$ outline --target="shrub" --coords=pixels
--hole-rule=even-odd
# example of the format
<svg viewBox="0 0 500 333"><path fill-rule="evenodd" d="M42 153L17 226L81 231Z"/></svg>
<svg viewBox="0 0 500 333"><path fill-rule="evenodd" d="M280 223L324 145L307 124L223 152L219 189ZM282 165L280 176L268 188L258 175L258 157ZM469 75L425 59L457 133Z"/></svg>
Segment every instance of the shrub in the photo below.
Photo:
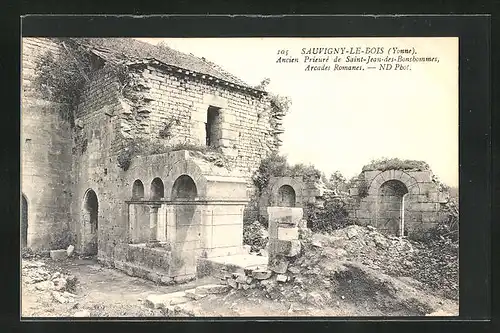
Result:
<svg viewBox="0 0 500 333"><path fill-rule="evenodd" d="M353 220L349 216L346 199L339 197L331 198L326 200L324 206L320 207L313 204L307 204L304 210L304 215L308 223L308 228L315 232L331 232L337 229L353 224Z"/></svg>
<svg viewBox="0 0 500 333"><path fill-rule="evenodd" d="M367 181L363 179L358 183L358 195L360 198L364 198L369 195L368 194L369 186Z"/></svg>
<svg viewBox="0 0 500 333"><path fill-rule="evenodd" d="M171 118L173 119L168 119L167 121L163 123L163 127L159 130L159 137L162 139L168 139L172 137L172 129L174 126L175 125L180 125L180 121L179 119L175 119Z"/></svg>
<svg viewBox="0 0 500 333"><path fill-rule="evenodd" d="M429 166L426 162L422 161L412 160L403 160L396 158L382 158L380 159L372 160L369 164L364 166L361 171L372 171L401 170L405 170L424 171L431 170Z"/></svg>
<svg viewBox="0 0 500 333"><path fill-rule="evenodd" d="M263 237L263 230L265 230L264 226L260 222L256 221L253 223L244 225L243 230L243 243L251 246L251 251L257 252L261 249L265 248L268 240L267 238Z"/></svg>
<svg viewBox="0 0 500 333"><path fill-rule="evenodd" d="M227 165L227 161L223 155L216 149L204 146L187 143L180 143L172 145L169 145L160 140L155 140L140 138L136 138L127 140L118 154L117 159L118 166L123 170L127 171L132 163L132 159L137 156L144 156L160 154L182 150L186 150L200 153L203 158L208 161L211 162L220 167Z"/></svg>
<svg viewBox="0 0 500 333"><path fill-rule="evenodd" d="M260 194L267 187L271 177L283 177L287 176L294 177L304 177L304 180L309 181L318 180L324 178L323 173L312 165L306 165L301 163L293 165L289 165L286 157L275 153L266 158L263 159L253 177L253 181Z"/></svg>

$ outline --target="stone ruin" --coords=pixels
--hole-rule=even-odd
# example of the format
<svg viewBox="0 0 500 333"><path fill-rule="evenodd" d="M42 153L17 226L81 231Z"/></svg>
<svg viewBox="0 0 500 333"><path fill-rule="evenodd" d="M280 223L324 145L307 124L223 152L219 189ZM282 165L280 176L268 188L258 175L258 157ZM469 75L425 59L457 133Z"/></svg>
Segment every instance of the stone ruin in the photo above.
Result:
<svg viewBox="0 0 500 333"><path fill-rule="evenodd" d="M319 206L323 205L326 197L334 194L332 190L327 189L321 181L316 179L306 179L302 176L296 176L294 177L288 176L279 177L275 176L269 178L270 179L267 187L262 192L259 199L259 212L261 216L268 216L268 211L267 207L296 207L305 208L307 204Z"/></svg>
<svg viewBox="0 0 500 333"><path fill-rule="evenodd" d="M262 159L277 151L280 141L282 114L274 114L266 92L249 86L206 60L165 48L160 50L150 45L127 39L85 40L86 44L49 38L23 38L22 66L21 173L21 246L36 250L52 250L74 245L76 253L97 256L99 261L133 275L164 283L181 282L204 274L203 266L214 265L267 266L277 274L284 271L288 257L296 255L300 249L298 235L304 207L308 204L321 205L331 193L322 184L299 177L272 177L259 202L260 214L269 218L269 258L247 255L243 242L243 213L253 189L252 176ZM382 172L363 171L363 181L368 185L366 195L359 191L361 184L350 191L357 202L350 212L363 224L371 224L390 233L399 233L403 224L405 233L431 226L442 213L442 206L447 200L445 193L439 191L429 172L391 170ZM36 90L37 63L49 50L56 58L80 48L85 50L92 66L92 73L87 77L76 106L54 100ZM181 144L185 149L133 153L135 148L129 144L147 140L164 148ZM121 86L121 78L105 65L125 65L130 81L126 86ZM207 150L217 151L216 156L209 156Z"/></svg>
<svg viewBox="0 0 500 333"><path fill-rule="evenodd" d="M396 170L374 171L362 171L357 183L350 189L350 195L355 202L350 209L350 214L362 225L372 225L382 232L393 235L408 235L430 229L448 216L444 206L450 199L448 192L437 183L431 171Z"/></svg>
<svg viewBox="0 0 500 333"><path fill-rule="evenodd" d="M243 254L243 211L253 187L251 177L261 160L277 150L280 144L281 124L266 92L250 86L205 59L184 54L164 46L158 47L128 38L82 39L22 38L21 179L21 246L37 251L65 249L70 245L75 245L75 253L97 257L99 261L134 275L165 283L182 281L196 277L197 259L238 256ZM63 59L79 62L78 54L83 54L90 67L74 105L61 101L60 96L44 93L36 83L41 69L37 66L50 51L54 66Z"/></svg>

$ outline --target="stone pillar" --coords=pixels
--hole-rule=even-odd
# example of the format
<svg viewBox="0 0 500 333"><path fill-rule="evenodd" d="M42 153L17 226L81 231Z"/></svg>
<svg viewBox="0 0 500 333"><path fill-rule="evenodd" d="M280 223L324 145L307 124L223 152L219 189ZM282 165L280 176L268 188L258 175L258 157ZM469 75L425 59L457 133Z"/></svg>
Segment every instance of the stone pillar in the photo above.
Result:
<svg viewBox="0 0 500 333"><path fill-rule="evenodd" d="M158 205L153 205L151 206L150 207L150 230L149 241L157 241L157 234L158 210L160 206Z"/></svg>
<svg viewBox="0 0 500 333"><path fill-rule="evenodd" d="M269 269L277 273L282 274L286 273L288 266L288 258L297 256L301 250L301 244L299 238L299 224L301 223L303 216L303 209L296 207L268 207L267 211L269 218L269 256L268 265Z"/></svg>
<svg viewBox="0 0 500 333"><path fill-rule="evenodd" d="M166 208L166 241L167 241L171 244L172 248L174 247L176 240L176 221L175 206L169 205Z"/></svg>
<svg viewBox="0 0 500 333"><path fill-rule="evenodd" d="M167 241L166 240L166 216L167 212L166 205L164 204L159 207L158 211L157 230L157 240L163 242Z"/></svg>

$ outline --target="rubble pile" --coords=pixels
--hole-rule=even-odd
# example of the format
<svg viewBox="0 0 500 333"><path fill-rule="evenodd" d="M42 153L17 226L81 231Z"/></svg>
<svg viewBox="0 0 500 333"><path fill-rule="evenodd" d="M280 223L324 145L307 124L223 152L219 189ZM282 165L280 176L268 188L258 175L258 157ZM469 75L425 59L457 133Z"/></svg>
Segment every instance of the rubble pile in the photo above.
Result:
<svg viewBox="0 0 500 333"><path fill-rule="evenodd" d="M423 284L423 287L439 293L443 296L454 300L458 300L458 245L444 239L427 244L393 236L386 236L380 233L372 226L365 227L353 225L327 234L315 233L307 237L306 243L309 249L305 251L305 256L299 260L298 264L305 262L312 266L318 261L317 252L333 260L345 260L360 263L368 267L396 277L406 277L411 278ZM317 250L311 252L312 248Z"/></svg>
<svg viewBox="0 0 500 333"><path fill-rule="evenodd" d="M328 234L301 232L299 250L289 252L294 255L286 258L283 262L265 267L247 268L244 272L226 273L220 282L236 290L246 290L253 289L264 290L266 297L279 300L285 299L291 302L320 306L343 300L362 290L367 293L371 292L363 283L379 283L377 290L387 290L388 300L397 293L387 286L397 286L399 282L391 277L399 278L415 288L433 291L437 281L447 280L449 284L454 284L453 269L436 270L431 262L442 260L440 267L458 265L457 258L446 257L440 260L427 245L402 238L382 235L372 226L365 227L353 225ZM450 293L441 295L452 299ZM448 288L446 284L440 284L441 288ZM385 273L388 280L382 282ZM419 311L425 311L420 304ZM344 283L353 285L344 287ZM458 270L455 278L458 281ZM349 276L359 275L357 278Z"/></svg>
<svg viewBox="0 0 500 333"><path fill-rule="evenodd" d="M70 303L75 302L75 299L79 297L74 294L78 280L74 275L64 274L49 267L43 261L32 261L22 260L22 282L32 290L39 292L50 292L53 299L59 303Z"/></svg>

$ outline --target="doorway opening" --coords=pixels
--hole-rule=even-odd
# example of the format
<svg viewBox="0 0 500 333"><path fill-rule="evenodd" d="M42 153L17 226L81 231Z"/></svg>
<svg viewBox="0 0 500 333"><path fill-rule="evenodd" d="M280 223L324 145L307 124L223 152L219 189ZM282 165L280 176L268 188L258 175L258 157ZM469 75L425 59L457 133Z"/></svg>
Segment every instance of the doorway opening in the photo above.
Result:
<svg viewBox="0 0 500 333"><path fill-rule="evenodd" d="M84 240L84 253L88 255L97 255L98 251L98 199L96 193L90 188L86 193L84 201L83 212L83 218Z"/></svg>

